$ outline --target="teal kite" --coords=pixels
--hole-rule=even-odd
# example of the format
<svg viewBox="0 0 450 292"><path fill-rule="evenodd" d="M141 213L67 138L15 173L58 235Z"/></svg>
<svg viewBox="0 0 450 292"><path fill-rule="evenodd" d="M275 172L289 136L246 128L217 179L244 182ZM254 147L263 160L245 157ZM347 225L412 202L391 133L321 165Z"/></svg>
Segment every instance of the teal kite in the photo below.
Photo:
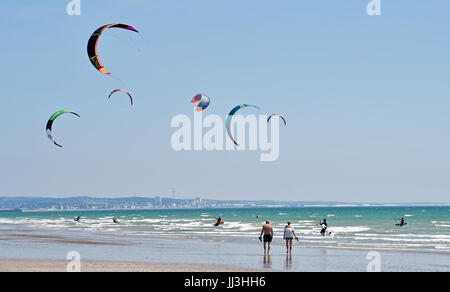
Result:
<svg viewBox="0 0 450 292"><path fill-rule="evenodd" d="M227 118L226 123L226 129L229 137L233 142L236 146L240 146L233 137L231 133L231 122L235 114L240 110L247 107L251 107L255 108L259 110L260 108L256 106L252 105L244 104L242 105L236 106L236 107L232 109Z"/></svg>

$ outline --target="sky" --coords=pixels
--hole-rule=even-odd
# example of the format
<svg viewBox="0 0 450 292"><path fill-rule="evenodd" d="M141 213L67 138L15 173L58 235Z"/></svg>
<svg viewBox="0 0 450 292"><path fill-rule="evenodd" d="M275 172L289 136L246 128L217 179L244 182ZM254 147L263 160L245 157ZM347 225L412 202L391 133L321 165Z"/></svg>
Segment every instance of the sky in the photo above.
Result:
<svg viewBox="0 0 450 292"><path fill-rule="evenodd" d="M369 16L366 11L367 0L326 1L300 0L232 0L222 1L200 0L81 0L81 16L70 16L65 12L70 0L24 0L0 2L1 59L0 90L0 196L42 196L63 197L82 195L106 197L170 195L174 187L178 198L200 197L214 199L374 202L450 202L450 79L449 1L382 0L382 16ZM272 162L260 162L258 151L173 151L170 141L175 130L170 125L172 118L179 114L194 116L190 99L199 92L207 94L212 101L206 113L224 116L236 105L245 103L259 105L264 113L281 113L289 124L280 129L280 158ZM138 29L140 33L114 29L104 33L98 45L102 63L114 74L106 77L94 69L87 56L86 45L91 33L100 26L111 23L126 23ZM54 123L54 134L62 149L51 144L45 133L46 122L53 113L63 109L77 112L82 118L66 116ZM125 88L133 93L135 105L130 107L128 98L119 94L108 101L107 95L115 88Z"/></svg>

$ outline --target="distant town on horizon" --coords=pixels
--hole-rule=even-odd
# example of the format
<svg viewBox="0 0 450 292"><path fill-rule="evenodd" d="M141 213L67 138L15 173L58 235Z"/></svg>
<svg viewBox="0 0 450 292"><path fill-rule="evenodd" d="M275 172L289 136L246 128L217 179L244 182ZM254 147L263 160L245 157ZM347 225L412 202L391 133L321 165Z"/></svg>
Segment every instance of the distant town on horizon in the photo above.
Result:
<svg viewBox="0 0 450 292"><path fill-rule="evenodd" d="M158 209L213 209L236 208L279 208L322 207L368 207L423 206L450 206L450 203L417 202L413 203L361 203L339 202L313 201L280 201L258 200L219 200L203 199L199 197L192 199L163 198L158 196L153 198L147 197L100 198L81 196L79 197L60 198L32 197L0 197L0 211L70 211L93 210L135 210Z"/></svg>

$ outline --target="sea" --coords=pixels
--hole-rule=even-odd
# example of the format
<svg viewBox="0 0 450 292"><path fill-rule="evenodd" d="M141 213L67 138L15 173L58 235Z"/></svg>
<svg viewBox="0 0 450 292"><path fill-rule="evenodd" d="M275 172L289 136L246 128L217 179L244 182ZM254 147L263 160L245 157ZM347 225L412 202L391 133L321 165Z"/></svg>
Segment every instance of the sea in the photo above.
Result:
<svg viewBox="0 0 450 292"><path fill-rule="evenodd" d="M347 207L265 208L233 209L182 209L95 211L53 212L22 212L0 213L0 226L21 225L33 230L46 230L70 232L87 232L98 234L118 235L123 238L130 237L163 238L207 242L238 243L258 243L262 226L267 219L274 228L274 241L282 241L284 227L290 220L303 247L311 248L412 251L437 251L441 253L450 253L450 206L430 207L400 207L396 206L374 207ZM326 218L329 225L328 234L323 238L320 233L321 227L319 222ZM407 225L400 227L396 225L399 217L404 217ZM218 217L222 218L223 225L215 226ZM78 223L73 219L79 216L81 218ZM113 218L117 219L119 223L113 223Z"/></svg>

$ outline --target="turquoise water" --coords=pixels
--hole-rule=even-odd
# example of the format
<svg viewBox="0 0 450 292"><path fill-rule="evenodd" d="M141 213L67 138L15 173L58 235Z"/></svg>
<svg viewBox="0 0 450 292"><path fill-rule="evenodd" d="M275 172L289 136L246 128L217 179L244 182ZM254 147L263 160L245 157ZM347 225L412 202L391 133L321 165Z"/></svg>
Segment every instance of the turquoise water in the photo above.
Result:
<svg viewBox="0 0 450 292"><path fill-rule="evenodd" d="M319 208L227 209L189 210L139 210L105 211L7 213L0 213L0 225L18 224L38 229L86 231L128 236L152 236L189 239L212 242L237 242L242 241L257 242L261 227L265 220L270 220L275 230L275 242L282 242L283 229L289 219L292 223L304 247L344 248L348 249L427 250L450 252L450 207L339 207ZM318 221L327 218L332 235L321 238ZM408 224L402 228L395 226L397 217L405 217ZM219 227L213 226L219 215L226 224ZM81 222L76 223L73 219L81 215ZM113 216L119 220L119 224L112 223Z"/></svg>

